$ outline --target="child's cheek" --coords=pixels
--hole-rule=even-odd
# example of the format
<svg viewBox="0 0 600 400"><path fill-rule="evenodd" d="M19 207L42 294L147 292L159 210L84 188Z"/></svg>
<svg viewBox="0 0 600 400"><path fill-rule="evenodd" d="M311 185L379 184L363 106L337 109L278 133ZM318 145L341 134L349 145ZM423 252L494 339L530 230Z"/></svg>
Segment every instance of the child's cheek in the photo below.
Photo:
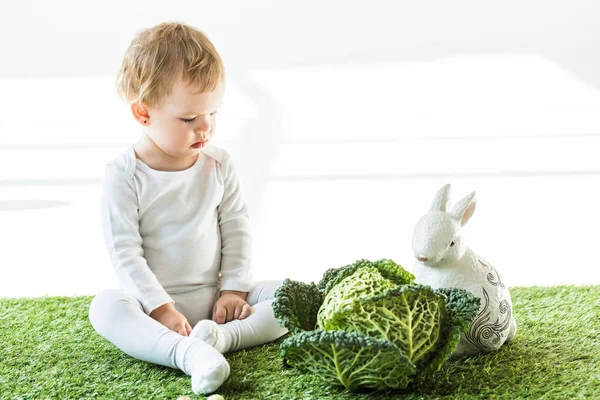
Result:
<svg viewBox="0 0 600 400"><path fill-rule="evenodd" d="M171 138L172 143L177 147L186 146L186 147L190 145L190 141L193 134L190 129L186 126L184 127L176 125L171 126L169 131L172 133Z"/></svg>

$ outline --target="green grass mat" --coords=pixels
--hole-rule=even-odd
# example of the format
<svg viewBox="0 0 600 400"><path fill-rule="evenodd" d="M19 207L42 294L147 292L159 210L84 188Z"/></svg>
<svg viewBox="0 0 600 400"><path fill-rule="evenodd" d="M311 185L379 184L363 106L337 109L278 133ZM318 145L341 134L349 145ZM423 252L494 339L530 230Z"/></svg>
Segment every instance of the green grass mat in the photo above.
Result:
<svg viewBox="0 0 600 400"><path fill-rule="evenodd" d="M403 392L354 394L342 388L325 385L316 377L303 375L292 369L282 369L277 343L227 355L233 372L218 392L227 399L521 399L600 399L600 286L560 286L551 288L525 287L511 289L519 330L512 344L495 353L473 358L446 362L430 381L418 383ZM91 297L46 297L29 299L0 299L0 399L174 399L185 394L194 400L204 398L192 395L189 378L179 371L135 360L125 355L94 332L86 316Z"/></svg>

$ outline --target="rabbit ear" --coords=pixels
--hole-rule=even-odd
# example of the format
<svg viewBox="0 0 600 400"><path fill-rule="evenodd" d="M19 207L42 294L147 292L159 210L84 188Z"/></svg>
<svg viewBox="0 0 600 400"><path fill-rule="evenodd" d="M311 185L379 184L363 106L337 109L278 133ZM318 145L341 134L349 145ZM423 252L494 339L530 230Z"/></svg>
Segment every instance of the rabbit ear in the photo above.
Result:
<svg viewBox="0 0 600 400"><path fill-rule="evenodd" d="M469 220L475 211L477 199L476 198L476 192L472 192L466 196L457 203L452 209L450 213L460 224L463 227Z"/></svg>
<svg viewBox="0 0 600 400"><path fill-rule="evenodd" d="M451 184L448 183L438 190L430 207L430 211L439 211L446 212L449 204L451 188Z"/></svg>

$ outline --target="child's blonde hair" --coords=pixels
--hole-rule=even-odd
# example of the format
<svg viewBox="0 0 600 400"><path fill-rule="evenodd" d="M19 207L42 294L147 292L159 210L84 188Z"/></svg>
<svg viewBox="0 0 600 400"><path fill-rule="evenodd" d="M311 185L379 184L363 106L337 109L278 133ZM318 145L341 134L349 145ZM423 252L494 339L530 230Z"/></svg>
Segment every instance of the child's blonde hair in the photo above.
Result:
<svg viewBox="0 0 600 400"><path fill-rule="evenodd" d="M122 65L117 77L117 90L122 99L128 102L136 100L150 107L159 105L163 98L169 95L174 84L180 79L200 93L214 90L220 82L224 81L225 75L224 65L216 49L206 35L199 30L183 23L173 22L166 22L140 32L132 41L125 54Z"/></svg>

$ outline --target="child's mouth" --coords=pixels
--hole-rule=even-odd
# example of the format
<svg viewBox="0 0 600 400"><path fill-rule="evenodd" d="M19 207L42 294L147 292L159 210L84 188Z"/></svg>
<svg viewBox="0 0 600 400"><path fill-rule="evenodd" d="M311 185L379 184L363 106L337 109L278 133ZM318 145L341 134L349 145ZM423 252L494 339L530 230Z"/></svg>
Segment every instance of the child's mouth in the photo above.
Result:
<svg viewBox="0 0 600 400"><path fill-rule="evenodd" d="M197 142L193 144L192 145L191 147L196 149L205 147L206 141L199 141L201 142Z"/></svg>

